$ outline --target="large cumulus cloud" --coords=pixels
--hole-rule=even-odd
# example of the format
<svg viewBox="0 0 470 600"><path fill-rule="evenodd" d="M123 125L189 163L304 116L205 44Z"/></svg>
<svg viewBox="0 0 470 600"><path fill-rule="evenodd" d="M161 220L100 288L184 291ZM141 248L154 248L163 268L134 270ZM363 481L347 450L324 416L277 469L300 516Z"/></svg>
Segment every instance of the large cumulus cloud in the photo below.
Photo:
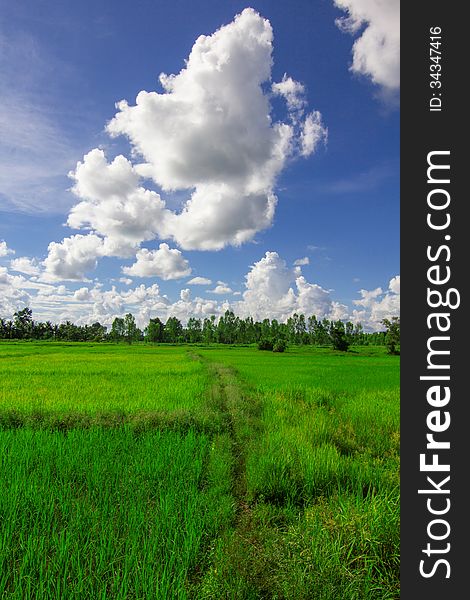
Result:
<svg viewBox="0 0 470 600"><path fill-rule="evenodd" d="M243 295L243 299L238 304L238 310L246 316L250 315L257 319L272 318L284 321L295 312L310 315L314 314L321 317L337 318L338 308L343 305L334 302L329 291L314 283L309 283L302 274L299 266L293 269L288 268L285 260L281 258L277 252L266 252L265 256L251 266L250 270L246 276L246 289ZM346 307L344 307L343 314L347 314Z"/></svg>
<svg viewBox="0 0 470 600"><path fill-rule="evenodd" d="M269 22L250 7L214 33L197 39L183 68L178 74L160 74L161 91L140 91L133 105L123 100L117 104L118 111L106 126L110 136L125 136L130 140L132 161L122 155L108 161L102 149L91 150L70 174L74 182L72 190L79 200L70 213L66 224L73 229L85 229L102 239L101 256L129 257L136 254L142 243L156 239L171 240L183 249L218 250L228 245L240 246L272 224L277 201L275 190L277 178L289 159L298 156L308 157L327 136L319 111L308 112L304 86L286 75L277 83L271 81L273 41L273 32ZM273 95L281 97L285 105L284 119L273 119L271 101ZM175 191L187 195L179 208L169 207L168 194ZM54 277L61 275L52 258L47 264ZM148 180L160 189L159 193L142 185Z"/></svg>

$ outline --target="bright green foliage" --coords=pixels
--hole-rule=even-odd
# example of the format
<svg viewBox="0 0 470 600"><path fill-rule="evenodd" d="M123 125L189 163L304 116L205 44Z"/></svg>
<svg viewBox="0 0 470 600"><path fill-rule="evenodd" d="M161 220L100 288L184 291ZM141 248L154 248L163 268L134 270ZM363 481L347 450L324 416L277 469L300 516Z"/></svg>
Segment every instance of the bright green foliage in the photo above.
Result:
<svg viewBox="0 0 470 600"><path fill-rule="evenodd" d="M126 331L125 323L124 318L116 317L113 321L110 333L110 339L115 342L118 342L124 339Z"/></svg>
<svg viewBox="0 0 470 600"><path fill-rule="evenodd" d="M286 342L282 339L276 339L273 345L273 352L283 352L286 350L287 346Z"/></svg>
<svg viewBox="0 0 470 600"><path fill-rule="evenodd" d="M392 320L387 319L383 319L382 323L386 328L385 344L390 355L391 354L400 354L400 317L392 317Z"/></svg>
<svg viewBox="0 0 470 600"><path fill-rule="evenodd" d="M244 445L246 500L251 509L242 515L238 527L220 538L212 553L211 566L201 585L199 598L274 598L336 600L390 600L399 598L399 358L386 356L384 349L359 354L356 347L345 355L326 350L290 349L284 354L258 353L254 356L249 349L203 351L203 356L235 368L262 409L251 429L257 432Z"/></svg>
<svg viewBox="0 0 470 600"><path fill-rule="evenodd" d="M385 348L351 346L347 353L307 345L289 346L285 352L259 352L255 346L175 346L12 342L0 344L0 451L4 467L0 473L2 533L0 540L0 597L18 600L80 598L219 600L223 598L311 600L394 600L399 598L399 357L388 355ZM220 332L209 319L199 334L213 342ZM293 334L304 335L301 318ZM310 322L319 336L324 325Z"/></svg>
<svg viewBox="0 0 470 600"><path fill-rule="evenodd" d="M130 313L127 313L124 318L124 336L127 343L130 344L139 339L141 333L139 329L137 328L134 316Z"/></svg>
<svg viewBox="0 0 470 600"><path fill-rule="evenodd" d="M19 343L0 343L0 424L8 417L22 421L28 417L39 422L63 416L72 421L82 415L116 423L126 418L157 420L160 416L164 423L175 420L180 422L194 420L201 410L209 383L209 377L202 365L188 357L184 348L156 347L145 345L134 345L130 348L125 345L101 344Z"/></svg>

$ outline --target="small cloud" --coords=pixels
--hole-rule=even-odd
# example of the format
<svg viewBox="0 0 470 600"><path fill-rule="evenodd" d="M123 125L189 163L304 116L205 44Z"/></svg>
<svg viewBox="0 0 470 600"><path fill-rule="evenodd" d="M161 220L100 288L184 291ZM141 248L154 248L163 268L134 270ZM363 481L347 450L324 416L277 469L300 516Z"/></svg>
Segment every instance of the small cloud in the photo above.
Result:
<svg viewBox="0 0 470 600"><path fill-rule="evenodd" d="M213 281L209 279L204 277L196 276L187 282L188 285L211 285Z"/></svg>
<svg viewBox="0 0 470 600"><path fill-rule="evenodd" d="M191 293L190 289L186 288L187 289L182 289L180 292L180 300L184 302L190 302L191 298Z"/></svg>
<svg viewBox="0 0 470 600"><path fill-rule="evenodd" d="M13 254L16 252L8 247L6 242L4 241L0 241L0 257L4 257L8 255Z"/></svg>
<svg viewBox="0 0 470 600"><path fill-rule="evenodd" d="M294 265L297 266L302 266L309 265L310 263L310 261L308 257L302 257L304 258L300 258L294 261Z"/></svg>
<svg viewBox="0 0 470 600"><path fill-rule="evenodd" d="M220 283L212 290L208 290L209 293L211 293L219 295L228 294L232 294L233 290L225 284Z"/></svg>
<svg viewBox="0 0 470 600"><path fill-rule="evenodd" d="M161 243L158 250L149 250L144 248L138 251L136 256L137 260L132 266L121 268L124 274L142 277L159 277L164 280L169 280L178 279L187 276L192 272L188 262L179 250L175 249L170 249L167 243Z"/></svg>
<svg viewBox="0 0 470 600"><path fill-rule="evenodd" d="M82 287L75 291L73 296L75 300L83 302L83 301L87 301L91 300L92 296L89 288L85 287Z"/></svg>

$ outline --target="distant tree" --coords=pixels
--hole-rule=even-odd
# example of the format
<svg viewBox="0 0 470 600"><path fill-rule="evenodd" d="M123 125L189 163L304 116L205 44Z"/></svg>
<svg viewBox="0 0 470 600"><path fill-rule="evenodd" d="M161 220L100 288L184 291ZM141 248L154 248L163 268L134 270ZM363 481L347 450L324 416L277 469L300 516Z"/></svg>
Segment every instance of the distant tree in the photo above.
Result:
<svg viewBox="0 0 470 600"><path fill-rule="evenodd" d="M258 348L259 350L263 350L272 351L274 346L273 340L265 338L263 338L259 340L258 344Z"/></svg>
<svg viewBox="0 0 470 600"><path fill-rule="evenodd" d="M224 314L219 320L217 325L216 332L217 341L221 343L230 344L234 343L236 339L237 329L239 319L235 315L233 311L227 310Z"/></svg>
<svg viewBox="0 0 470 600"><path fill-rule="evenodd" d="M274 339L278 339L283 337L283 336L279 322L275 319L274 318L271 322L270 331L273 338Z"/></svg>
<svg viewBox="0 0 470 600"><path fill-rule="evenodd" d="M157 317L157 318L150 319L149 323L145 329L144 334L147 341L154 343L162 342L164 338L164 325L162 321Z"/></svg>
<svg viewBox="0 0 470 600"><path fill-rule="evenodd" d="M316 315L311 315L307 320L307 326L309 339L309 343L312 344L316 344L317 342L317 327L318 323Z"/></svg>
<svg viewBox="0 0 470 600"><path fill-rule="evenodd" d="M187 329L187 340L191 343L199 343L202 339L202 327L200 319L192 317L188 321L186 331Z"/></svg>
<svg viewBox="0 0 470 600"><path fill-rule="evenodd" d="M350 345L354 343L354 325L352 322L348 321L345 325L345 335L347 340L349 344Z"/></svg>
<svg viewBox="0 0 470 600"><path fill-rule="evenodd" d="M132 344L133 342L138 340L140 336L140 331L137 327L134 316L130 313L127 313L124 317L124 335L125 339L128 344Z"/></svg>
<svg viewBox="0 0 470 600"><path fill-rule="evenodd" d="M66 322L59 325L58 332L58 339L66 341L81 341L81 328L68 320Z"/></svg>
<svg viewBox="0 0 470 600"><path fill-rule="evenodd" d="M183 331L183 327L179 319L173 316L168 319L164 327L165 335L165 341L176 343L182 341Z"/></svg>
<svg viewBox="0 0 470 600"><path fill-rule="evenodd" d="M277 352L281 353L285 351L287 346L285 340L281 339L276 339L273 345L273 352Z"/></svg>
<svg viewBox="0 0 470 600"><path fill-rule="evenodd" d="M211 315L210 319L209 317L204 318L202 329L202 335L204 343L209 344L215 341L215 315Z"/></svg>
<svg viewBox="0 0 470 600"><path fill-rule="evenodd" d="M33 325L32 312L30 308L26 307L21 310L14 313L14 321L15 337L22 338L28 338L32 336Z"/></svg>
<svg viewBox="0 0 470 600"><path fill-rule="evenodd" d="M334 349L342 351L347 351L350 345L346 335L345 327L343 322L339 320L330 322L329 333L329 337Z"/></svg>
<svg viewBox="0 0 470 600"><path fill-rule="evenodd" d="M106 327L98 322L95 322L88 328L89 338L92 341L99 342L104 340L106 336Z"/></svg>
<svg viewBox="0 0 470 600"><path fill-rule="evenodd" d="M125 336L125 324L124 319L120 317L116 317L113 321L110 332L109 336L112 341L117 342L122 341Z"/></svg>
<svg viewBox="0 0 470 600"><path fill-rule="evenodd" d="M360 345L364 344L364 341L363 328L360 322L355 325L353 336L354 336L354 343L358 345Z"/></svg>
<svg viewBox="0 0 470 600"><path fill-rule="evenodd" d="M12 337L13 325L12 321L1 318L0 319L0 337L3 339L8 339Z"/></svg>
<svg viewBox="0 0 470 600"><path fill-rule="evenodd" d="M385 340L385 344L387 348L389 354L396 355L400 353L399 347L400 345L400 317L395 316L390 319L383 319L382 323L386 328Z"/></svg>

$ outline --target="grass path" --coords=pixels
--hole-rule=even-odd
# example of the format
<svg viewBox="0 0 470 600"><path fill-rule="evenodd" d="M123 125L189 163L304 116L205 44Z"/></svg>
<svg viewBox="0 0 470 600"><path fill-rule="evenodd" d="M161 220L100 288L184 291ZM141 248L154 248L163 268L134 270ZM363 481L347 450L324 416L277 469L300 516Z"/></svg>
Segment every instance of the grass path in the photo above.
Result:
<svg viewBox="0 0 470 600"><path fill-rule="evenodd" d="M277 598L281 600L285 596L272 593L272 574L276 569L275 560L267 569L263 535L263 528L258 517L254 513L256 502L249 498L246 463L249 455L254 449L258 438L263 435L262 408L262 398L241 383L234 368L223 364L208 361L202 357L214 382L210 391L210 407L223 415L231 457L231 493L234 505L232 524L210 546L204 572L200 571L191 596L195 600L221 600L225 599L256 600Z"/></svg>
<svg viewBox="0 0 470 600"><path fill-rule="evenodd" d="M209 543L203 567L199 571L190 595L195 600L341 600L395 600L399 597L395 538L397 513L395 492L384 489L378 493L359 494L340 483L317 493L315 486L300 503L295 496L256 494L258 473L249 470L262 454L265 443L275 434L281 446L273 464L271 453L268 468L275 486L281 486L283 478L289 481L296 474L289 467L292 441L283 428L286 418L290 426L309 426L310 442L298 440L298 450L309 453L310 443L315 445L316 433L313 419L323 417L335 424L334 417L322 406L314 402L304 419L300 418L304 401L297 397L288 403L285 397L273 414L272 409L273 398L244 380L233 366L221 363L204 356L193 356L205 364L213 382L209 400L213 413L220 415L225 434L216 437L216 444L224 441L231 467L228 471L233 508L233 518L217 538ZM311 476L318 479L323 465L320 454L313 452L305 464L294 464L302 470L308 467ZM341 456L336 449L334 457L341 465L351 465L353 458L346 454ZM342 434L331 439L331 448L344 439ZM356 457L361 466L366 459L361 451Z"/></svg>

